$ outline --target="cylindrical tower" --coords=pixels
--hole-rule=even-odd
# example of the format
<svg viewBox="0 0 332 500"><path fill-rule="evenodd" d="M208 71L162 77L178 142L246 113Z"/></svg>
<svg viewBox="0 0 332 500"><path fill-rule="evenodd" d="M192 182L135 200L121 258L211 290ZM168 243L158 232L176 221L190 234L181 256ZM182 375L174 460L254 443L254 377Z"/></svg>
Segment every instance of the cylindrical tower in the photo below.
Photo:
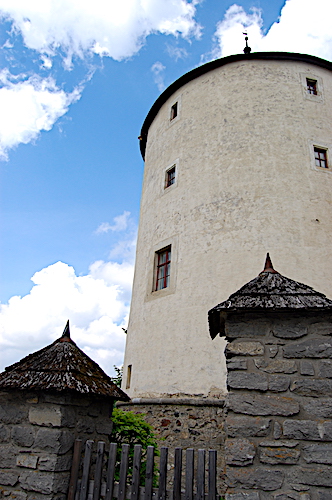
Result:
<svg viewBox="0 0 332 500"><path fill-rule="evenodd" d="M214 61L195 69L172 84L156 101L146 118L141 133L141 148L145 161L145 168L133 293L124 366L124 388L131 397L163 397L170 394L213 395L225 392L226 373L223 355L223 339L212 342L208 333L207 311L258 274L257 262L263 266L266 252L270 252L275 268L290 278L303 282L332 297L331 207L332 199L332 63L307 55L284 53L254 53L247 55L236 55Z"/></svg>

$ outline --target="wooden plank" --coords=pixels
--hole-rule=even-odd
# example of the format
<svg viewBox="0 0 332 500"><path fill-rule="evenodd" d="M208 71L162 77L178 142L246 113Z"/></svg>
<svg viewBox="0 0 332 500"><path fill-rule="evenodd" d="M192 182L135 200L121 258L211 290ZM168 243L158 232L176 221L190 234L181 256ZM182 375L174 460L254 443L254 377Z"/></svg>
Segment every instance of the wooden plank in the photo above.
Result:
<svg viewBox="0 0 332 500"><path fill-rule="evenodd" d="M115 470L116 460L117 444L115 443L111 443L110 445L109 456L107 472L106 483L106 489L105 500L112 500L113 496L114 484L114 480Z"/></svg>
<svg viewBox="0 0 332 500"><path fill-rule="evenodd" d="M189 447L186 451L186 465L185 486L185 500L194 500L193 488L194 480L194 449L190 448Z"/></svg>
<svg viewBox="0 0 332 500"><path fill-rule="evenodd" d="M182 449L180 448L175 448L174 457L174 473L173 494L173 500L181 500L181 484L182 462Z"/></svg>
<svg viewBox="0 0 332 500"><path fill-rule="evenodd" d="M131 496L131 500L138 500L139 496L140 476L141 457L142 451L142 446L138 444L134 446L133 469L132 475Z"/></svg>
<svg viewBox="0 0 332 500"><path fill-rule="evenodd" d="M146 469L145 486L145 500L152 500L153 477L154 469L154 447L152 446L148 446L147 449Z"/></svg>
<svg viewBox="0 0 332 500"><path fill-rule="evenodd" d="M99 500L100 496L102 473L103 460L104 456L105 442L101 441L99 441L97 445L96 467L95 468L94 486L93 493L93 500Z"/></svg>
<svg viewBox="0 0 332 500"><path fill-rule="evenodd" d="M73 457L72 465L71 470L70 480L68 492L67 500L75 500L75 495L77 487L78 478L80 462L82 445L82 440L80 439L76 439L74 444Z"/></svg>
<svg viewBox="0 0 332 500"><path fill-rule="evenodd" d="M85 447L85 452L84 456L83 469L81 484L79 499L80 500L86 500L88 491L88 484L90 467L91 457L92 448L94 441L92 440L87 440Z"/></svg>
<svg viewBox="0 0 332 500"><path fill-rule="evenodd" d="M217 451L215 450L209 450L209 458L208 479L208 500L216 500L217 496L216 480L217 478Z"/></svg>
<svg viewBox="0 0 332 500"><path fill-rule="evenodd" d="M160 459L159 478L158 496L158 500L166 500L167 475L168 448L166 447L161 447Z"/></svg>
<svg viewBox="0 0 332 500"><path fill-rule="evenodd" d="M120 465L119 482L118 500L125 500L126 492L126 485L128 468L129 446L128 444L123 444L122 446L121 461Z"/></svg>
<svg viewBox="0 0 332 500"><path fill-rule="evenodd" d="M204 500L205 492L205 451L204 449L200 449L198 450L197 471L197 500Z"/></svg>

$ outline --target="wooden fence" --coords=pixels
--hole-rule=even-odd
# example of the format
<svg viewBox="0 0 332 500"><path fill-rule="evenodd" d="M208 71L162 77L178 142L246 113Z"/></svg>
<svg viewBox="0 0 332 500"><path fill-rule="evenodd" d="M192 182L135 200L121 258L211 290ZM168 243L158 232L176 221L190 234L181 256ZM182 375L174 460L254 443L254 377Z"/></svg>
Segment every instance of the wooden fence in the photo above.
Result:
<svg viewBox="0 0 332 500"><path fill-rule="evenodd" d="M142 452L141 445L135 445L131 477L128 481L128 470L129 444L122 444L121 459L119 469L119 480L115 481L117 447L116 443L111 443L108 456L105 465L105 443L100 441L97 446L93 475L91 473L91 460L94 441L90 440L86 442L85 451L83 459L83 467L81 467L81 461L82 441L78 439L75 443L70 482L67 500L110 500L114 499L121 500L217 500L216 475L216 466L217 454L216 450L208 450L207 482L206 478L206 451L202 449L197 450L197 464L195 468L195 449L187 449L185 454L186 464L184 469L182 462L182 448L176 448L174 455L174 469L172 475L172 489L167 489L168 447L162 447L160 452L159 469L157 474L158 488L153 487L155 469L154 460L154 446L147 447L146 461L145 486L140 485L140 475Z"/></svg>

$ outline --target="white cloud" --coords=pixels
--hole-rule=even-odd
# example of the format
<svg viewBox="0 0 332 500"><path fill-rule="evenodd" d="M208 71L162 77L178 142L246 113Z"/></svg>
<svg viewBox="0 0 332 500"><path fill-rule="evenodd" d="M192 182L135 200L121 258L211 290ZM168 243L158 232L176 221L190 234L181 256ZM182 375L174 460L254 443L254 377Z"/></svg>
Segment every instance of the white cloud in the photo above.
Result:
<svg viewBox="0 0 332 500"><path fill-rule="evenodd" d="M185 59L187 56L188 58L188 53L186 49L184 48L171 45L167 44L166 47L169 56L175 59L175 61L178 61L180 59Z"/></svg>
<svg viewBox="0 0 332 500"><path fill-rule="evenodd" d="M29 294L23 297L15 296L10 299L7 304L0 305L0 332L1 370L7 365L17 361L26 355L46 346L60 336L69 317L73 340L108 373L112 373L114 364L118 366L122 364L125 341L125 335L122 328L127 326L130 296L133 273L133 265L125 262L121 263L97 261L92 264L87 275L77 276L73 268L65 263L59 262L49 266L36 273L32 278L34 284Z"/></svg>
<svg viewBox="0 0 332 500"><path fill-rule="evenodd" d="M174 35L180 35L184 37L199 36L200 29L194 19L196 2L190 3L184 0L44 0L0 0L0 13L2 17L13 21L15 30L21 33L26 46L39 52L53 56L60 48L66 55L66 66L70 67L73 55L82 58L89 52L119 60L132 56L140 49L148 35L155 32Z"/></svg>
<svg viewBox="0 0 332 500"><path fill-rule="evenodd" d="M261 11L252 8L251 13L246 13L242 7L235 4L228 9L223 20L219 23L215 34L216 46L212 57L222 57L232 54L241 53L245 44L242 32L247 31L249 38L249 44L253 51L280 51L305 53L332 60L332 40L331 29L332 3L325 0L317 0L313 6L311 0L287 0L281 12L279 22L275 22L265 35L262 30L262 24Z"/></svg>
<svg viewBox="0 0 332 500"><path fill-rule="evenodd" d="M114 224L112 226L109 222L104 222L100 224L95 232L96 232L96 234L106 233L110 231L115 232L121 231L125 231L128 227L128 221L130 216L130 212L128 211L124 211L124 213L120 215L113 218L113 220Z"/></svg>
<svg viewBox="0 0 332 500"><path fill-rule="evenodd" d="M27 143L35 139L42 130L50 130L57 119L66 113L70 104L78 100L81 92L77 89L71 93L67 93L57 87L54 80L51 77L43 79L37 75L33 75L28 78L24 75L12 76L6 68L0 72L0 107L1 111L0 116L0 159L6 159L8 150L16 146L20 143Z"/></svg>
<svg viewBox="0 0 332 500"><path fill-rule="evenodd" d="M151 70L154 76L154 82L155 82L157 86L159 91L162 92L165 88L164 80L164 76L163 73L166 68L165 67L161 62L157 61L152 65Z"/></svg>

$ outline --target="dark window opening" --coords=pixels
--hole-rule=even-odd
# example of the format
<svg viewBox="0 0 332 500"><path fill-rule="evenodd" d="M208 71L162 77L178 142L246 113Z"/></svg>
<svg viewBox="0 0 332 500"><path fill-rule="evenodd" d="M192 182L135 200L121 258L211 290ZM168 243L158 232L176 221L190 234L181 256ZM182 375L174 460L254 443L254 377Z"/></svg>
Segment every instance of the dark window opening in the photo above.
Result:
<svg viewBox="0 0 332 500"><path fill-rule="evenodd" d="M126 385L126 389L129 389L130 387L131 379L132 369L132 365L128 365L127 370L127 376Z"/></svg>
<svg viewBox="0 0 332 500"><path fill-rule="evenodd" d="M172 105L171 109L171 113L170 120L173 120L178 114L178 104L176 101L176 103Z"/></svg>
<svg viewBox="0 0 332 500"><path fill-rule="evenodd" d="M312 79L308 79L308 78L306 79L307 85L307 90L308 94L317 95L317 81Z"/></svg>
<svg viewBox="0 0 332 500"><path fill-rule="evenodd" d="M315 160L315 164L317 167L324 168L328 168L327 155L327 150L325 149L314 147Z"/></svg>
<svg viewBox="0 0 332 500"><path fill-rule="evenodd" d="M165 188L169 187L175 183L175 179L176 167L175 165L166 171Z"/></svg>
<svg viewBox="0 0 332 500"><path fill-rule="evenodd" d="M155 291L156 291L169 287L170 274L171 258L171 245L170 247L165 248L160 251L156 252L156 270Z"/></svg>

